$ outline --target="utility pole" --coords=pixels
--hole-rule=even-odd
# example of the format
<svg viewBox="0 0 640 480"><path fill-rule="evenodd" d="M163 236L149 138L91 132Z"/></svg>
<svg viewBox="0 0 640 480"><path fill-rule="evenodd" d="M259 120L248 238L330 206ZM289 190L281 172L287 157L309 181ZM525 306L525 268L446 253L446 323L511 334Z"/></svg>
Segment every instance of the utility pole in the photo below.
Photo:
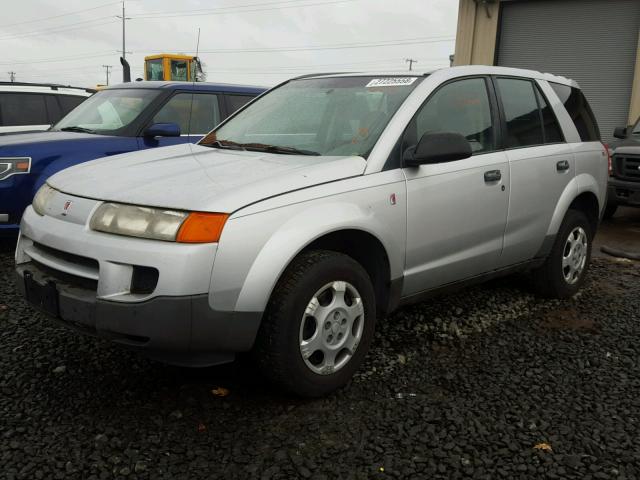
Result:
<svg viewBox="0 0 640 480"><path fill-rule="evenodd" d="M418 63L418 61L414 59L408 58L409 59L405 59L405 62L409 63L409 71L412 71L412 67L413 63Z"/></svg>
<svg viewBox="0 0 640 480"><path fill-rule="evenodd" d="M9 74L10 80L12 83L16 80L15 79L16 72L12 71L8 71L10 72L6 72Z"/></svg>
<svg viewBox="0 0 640 480"><path fill-rule="evenodd" d="M105 68L106 72L106 84L108 87L109 83L109 81L110 69L113 67L110 65L101 65Z"/></svg>
<svg viewBox="0 0 640 480"><path fill-rule="evenodd" d="M128 20L132 17L126 17L125 12L125 1L123 0L122 3L122 14L121 16L119 15L115 17L123 19L122 20L122 58L126 60L126 41L125 43L126 37L125 33L126 27L125 28L126 20Z"/></svg>

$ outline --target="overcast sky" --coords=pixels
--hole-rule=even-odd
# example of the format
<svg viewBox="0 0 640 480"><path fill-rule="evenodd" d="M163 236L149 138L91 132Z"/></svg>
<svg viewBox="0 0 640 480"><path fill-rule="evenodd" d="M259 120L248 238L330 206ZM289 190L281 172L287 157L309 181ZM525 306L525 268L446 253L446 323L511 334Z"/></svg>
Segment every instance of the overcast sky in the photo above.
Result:
<svg viewBox="0 0 640 480"><path fill-rule="evenodd" d="M448 65L449 55L453 53L456 28L458 0L185 0L179 2L166 0L126 0L126 48L133 53L127 55L134 78L143 76L144 56L160 52L195 54L198 30L201 29L200 56L206 66L208 80L269 86L298 74L326 71L408 70L407 57L418 61L414 69L427 70ZM4 3L0 22L1 78L8 81L10 71L16 71L16 81L51 82L83 86L94 86L105 81L105 65L113 65L111 83L119 83L122 77L118 51L122 48L122 22L115 16L121 14L122 2L103 0L16 0Z"/></svg>

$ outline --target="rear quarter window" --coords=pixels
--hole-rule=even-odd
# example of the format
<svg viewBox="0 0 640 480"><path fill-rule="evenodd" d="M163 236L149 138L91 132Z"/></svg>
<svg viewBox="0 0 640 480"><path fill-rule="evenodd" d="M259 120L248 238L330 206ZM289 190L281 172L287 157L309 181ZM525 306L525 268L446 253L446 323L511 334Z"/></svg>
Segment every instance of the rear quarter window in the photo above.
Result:
<svg viewBox="0 0 640 480"><path fill-rule="evenodd" d="M574 123L582 141L586 142L593 141L601 141L600 132L594 115L584 95L580 89L557 83L548 82L558 96Z"/></svg>

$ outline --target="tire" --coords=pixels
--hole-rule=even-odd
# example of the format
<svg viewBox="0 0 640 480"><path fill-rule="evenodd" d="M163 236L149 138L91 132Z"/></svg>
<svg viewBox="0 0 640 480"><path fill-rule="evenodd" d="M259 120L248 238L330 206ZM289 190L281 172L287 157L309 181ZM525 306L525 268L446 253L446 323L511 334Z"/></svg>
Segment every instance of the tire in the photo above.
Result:
<svg viewBox="0 0 640 480"><path fill-rule="evenodd" d="M614 202L607 202L607 203L604 210L603 218L608 220L612 218L616 212L619 205Z"/></svg>
<svg viewBox="0 0 640 480"><path fill-rule="evenodd" d="M349 256L331 251L318 250L303 253L296 257L283 274L272 294L262 322L254 350L256 360L264 375L277 385L294 394L305 397L316 397L325 395L347 384L364 359L373 337L376 315L376 307L374 290L370 279L363 267ZM335 353L334 368L330 364Z"/></svg>
<svg viewBox="0 0 640 480"><path fill-rule="evenodd" d="M571 297L576 294L584 282L590 265L592 242L594 233L586 215L580 211L571 209L567 212L561 225L550 254L543 265L532 272L533 285L537 293L545 297L562 299ZM577 246L570 257L570 235ZM584 234L585 245L580 240ZM562 261L567 257L566 265Z"/></svg>

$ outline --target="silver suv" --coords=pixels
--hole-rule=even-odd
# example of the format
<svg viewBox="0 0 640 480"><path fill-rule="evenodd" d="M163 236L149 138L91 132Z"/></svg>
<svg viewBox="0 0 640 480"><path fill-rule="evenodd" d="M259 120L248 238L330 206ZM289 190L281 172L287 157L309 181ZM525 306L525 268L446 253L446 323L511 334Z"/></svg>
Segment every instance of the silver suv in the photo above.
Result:
<svg viewBox="0 0 640 480"><path fill-rule="evenodd" d="M424 75L344 74L314 75L293 79L258 97L194 145L187 144L105 158L67 169L48 179L24 214L16 255L18 283L29 302L71 326L145 352L148 356L175 364L202 366L231 361L237 353L252 351L265 374L286 389L304 396L323 395L347 383L364 359L373 338L375 322L402 305L421 300L439 290L528 269L540 294L563 298L575 294L585 279L590 259L591 245L606 199L608 156L589 108L575 81L531 71L479 66L442 69Z"/></svg>

